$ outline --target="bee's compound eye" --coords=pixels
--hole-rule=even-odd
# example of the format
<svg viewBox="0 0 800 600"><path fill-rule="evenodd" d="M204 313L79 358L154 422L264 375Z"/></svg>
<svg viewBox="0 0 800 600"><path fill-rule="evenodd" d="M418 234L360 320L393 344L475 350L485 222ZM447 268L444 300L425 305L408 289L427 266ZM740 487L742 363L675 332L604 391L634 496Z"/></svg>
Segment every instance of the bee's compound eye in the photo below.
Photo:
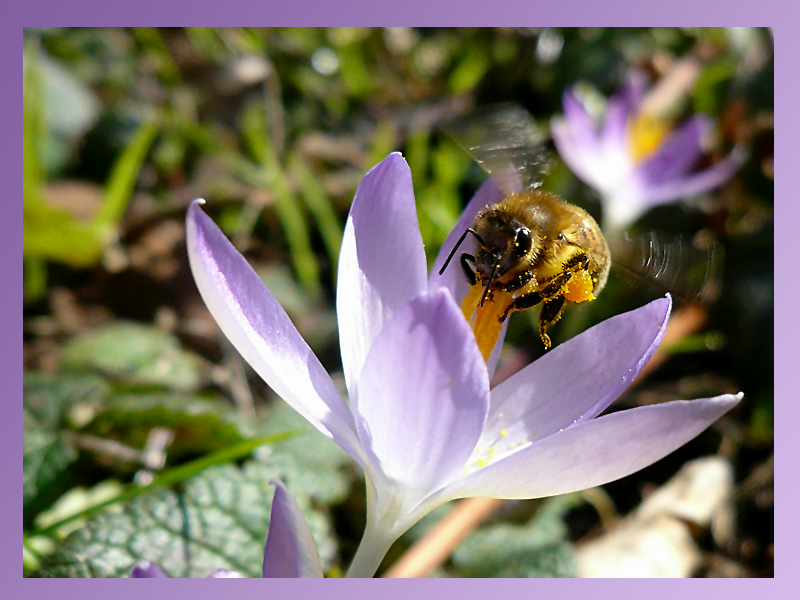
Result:
<svg viewBox="0 0 800 600"><path fill-rule="evenodd" d="M524 254L526 252L530 249L532 243L530 230L526 227L522 227L517 230L515 238L515 245L518 253Z"/></svg>

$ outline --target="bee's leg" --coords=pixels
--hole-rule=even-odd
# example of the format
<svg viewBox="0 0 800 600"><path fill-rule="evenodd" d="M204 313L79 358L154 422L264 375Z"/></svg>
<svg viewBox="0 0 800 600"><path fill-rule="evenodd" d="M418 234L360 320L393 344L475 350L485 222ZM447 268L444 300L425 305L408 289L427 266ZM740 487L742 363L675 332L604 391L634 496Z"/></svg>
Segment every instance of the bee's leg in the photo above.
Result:
<svg viewBox="0 0 800 600"><path fill-rule="evenodd" d="M573 272L567 271L558 275L548 282L547 286L542 289L541 296L546 300L561 295L561 292L565 285L567 285L573 276Z"/></svg>
<svg viewBox="0 0 800 600"><path fill-rule="evenodd" d="M504 322L511 312L514 311L524 310L535 306L542 301L542 295L538 292L533 292L519 296L514 300L506 309L500 319L500 323Z"/></svg>
<svg viewBox="0 0 800 600"><path fill-rule="evenodd" d="M464 253L460 257L460 266L470 285L470 286L474 286L477 282L477 278L474 269L475 259L472 255ZM472 263L472 268L468 263Z"/></svg>
<svg viewBox="0 0 800 600"><path fill-rule="evenodd" d="M544 344L546 350L551 347L551 341L546 332L547 327L558 321L561 316L565 303L564 295L544 302L540 313L538 323L540 336Z"/></svg>
<svg viewBox="0 0 800 600"><path fill-rule="evenodd" d="M530 271L522 271L515 277L509 281L504 285L503 290L507 292L515 291L520 289L527 284L533 279L533 273Z"/></svg>
<svg viewBox="0 0 800 600"><path fill-rule="evenodd" d="M573 272L577 272L583 270L587 270L589 265L589 258L585 253L581 253L574 256L563 265L564 270L567 270Z"/></svg>

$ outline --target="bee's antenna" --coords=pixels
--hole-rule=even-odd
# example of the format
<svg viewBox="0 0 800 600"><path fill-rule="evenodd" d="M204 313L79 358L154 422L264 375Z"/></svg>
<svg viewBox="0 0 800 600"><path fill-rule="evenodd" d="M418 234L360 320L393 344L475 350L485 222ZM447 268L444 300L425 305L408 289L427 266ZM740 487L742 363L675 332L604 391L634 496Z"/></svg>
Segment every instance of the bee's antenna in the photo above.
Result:
<svg viewBox="0 0 800 600"><path fill-rule="evenodd" d="M490 287L496 278L497 272L499 268L499 264L495 264L492 273L488 282L486 286L480 302L480 307L483 308L484 303L488 295Z"/></svg>
<svg viewBox="0 0 800 600"><path fill-rule="evenodd" d="M484 245L484 240L471 228L469 228L464 231L450 253L444 264L439 271L439 275L442 275L451 260L459 247L469 233L475 236L481 245Z"/></svg>

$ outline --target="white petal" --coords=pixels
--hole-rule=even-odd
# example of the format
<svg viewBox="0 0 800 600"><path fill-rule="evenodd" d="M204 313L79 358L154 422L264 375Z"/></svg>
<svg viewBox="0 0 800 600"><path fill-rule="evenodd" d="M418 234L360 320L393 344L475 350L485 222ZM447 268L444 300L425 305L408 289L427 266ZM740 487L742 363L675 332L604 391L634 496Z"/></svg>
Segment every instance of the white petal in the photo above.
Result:
<svg viewBox="0 0 800 600"><path fill-rule="evenodd" d="M493 448L498 456L525 443L538 441L581 420L594 418L620 396L647 363L663 337L672 301L667 297L652 302L643 307L608 319L551 350L534 362L492 389L490 412L479 446L482 450L481 456Z"/></svg>
<svg viewBox="0 0 800 600"><path fill-rule="evenodd" d="M273 390L324 434L338 444L356 460L363 463L363 454L358 440L352 413L318 359L297 331L288 316L252 268L209 217L200 209L200 200L191 205L187 214L187 246L192 272L202 297L219 326L243 357Z"/></svg>
<svg viewBox="0 0 800 600"><path fill-rule="evenodd" d="M367 354L375 338L395 312L412 298L424 292L427 284L427 266L417 218L410 170L400 153L392 153L364 176L355 195L345 229L340 255L337 288L337 311L343 368L351 400L357 397L358 380Z"/></svg>
<svg viewBox="0 0 800 600"><path fill-rule="evenodd" d="M529 499L568 493L604 484L624 477L654 463L695 437L741 400L743 394L688 401L677 401L616 412L566 429L472 473L453 483L436 495L450 499L474 496L515 499Z"/></svg>

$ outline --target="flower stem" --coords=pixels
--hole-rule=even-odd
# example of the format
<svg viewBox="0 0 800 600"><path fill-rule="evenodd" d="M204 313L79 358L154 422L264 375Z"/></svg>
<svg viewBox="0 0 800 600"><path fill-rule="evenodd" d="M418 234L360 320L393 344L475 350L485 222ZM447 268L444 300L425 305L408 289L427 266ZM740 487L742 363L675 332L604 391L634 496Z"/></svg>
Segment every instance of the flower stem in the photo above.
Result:
<svg viewBox="0 0 800 600"><path fill-rule="evenodd" d="M383 559L395 540L393 536L387 537L384 532L378 530L368 517L367 526L364 535L351 564L346 574L347 578L370 578L374 576L380 566Z"/></svg>

